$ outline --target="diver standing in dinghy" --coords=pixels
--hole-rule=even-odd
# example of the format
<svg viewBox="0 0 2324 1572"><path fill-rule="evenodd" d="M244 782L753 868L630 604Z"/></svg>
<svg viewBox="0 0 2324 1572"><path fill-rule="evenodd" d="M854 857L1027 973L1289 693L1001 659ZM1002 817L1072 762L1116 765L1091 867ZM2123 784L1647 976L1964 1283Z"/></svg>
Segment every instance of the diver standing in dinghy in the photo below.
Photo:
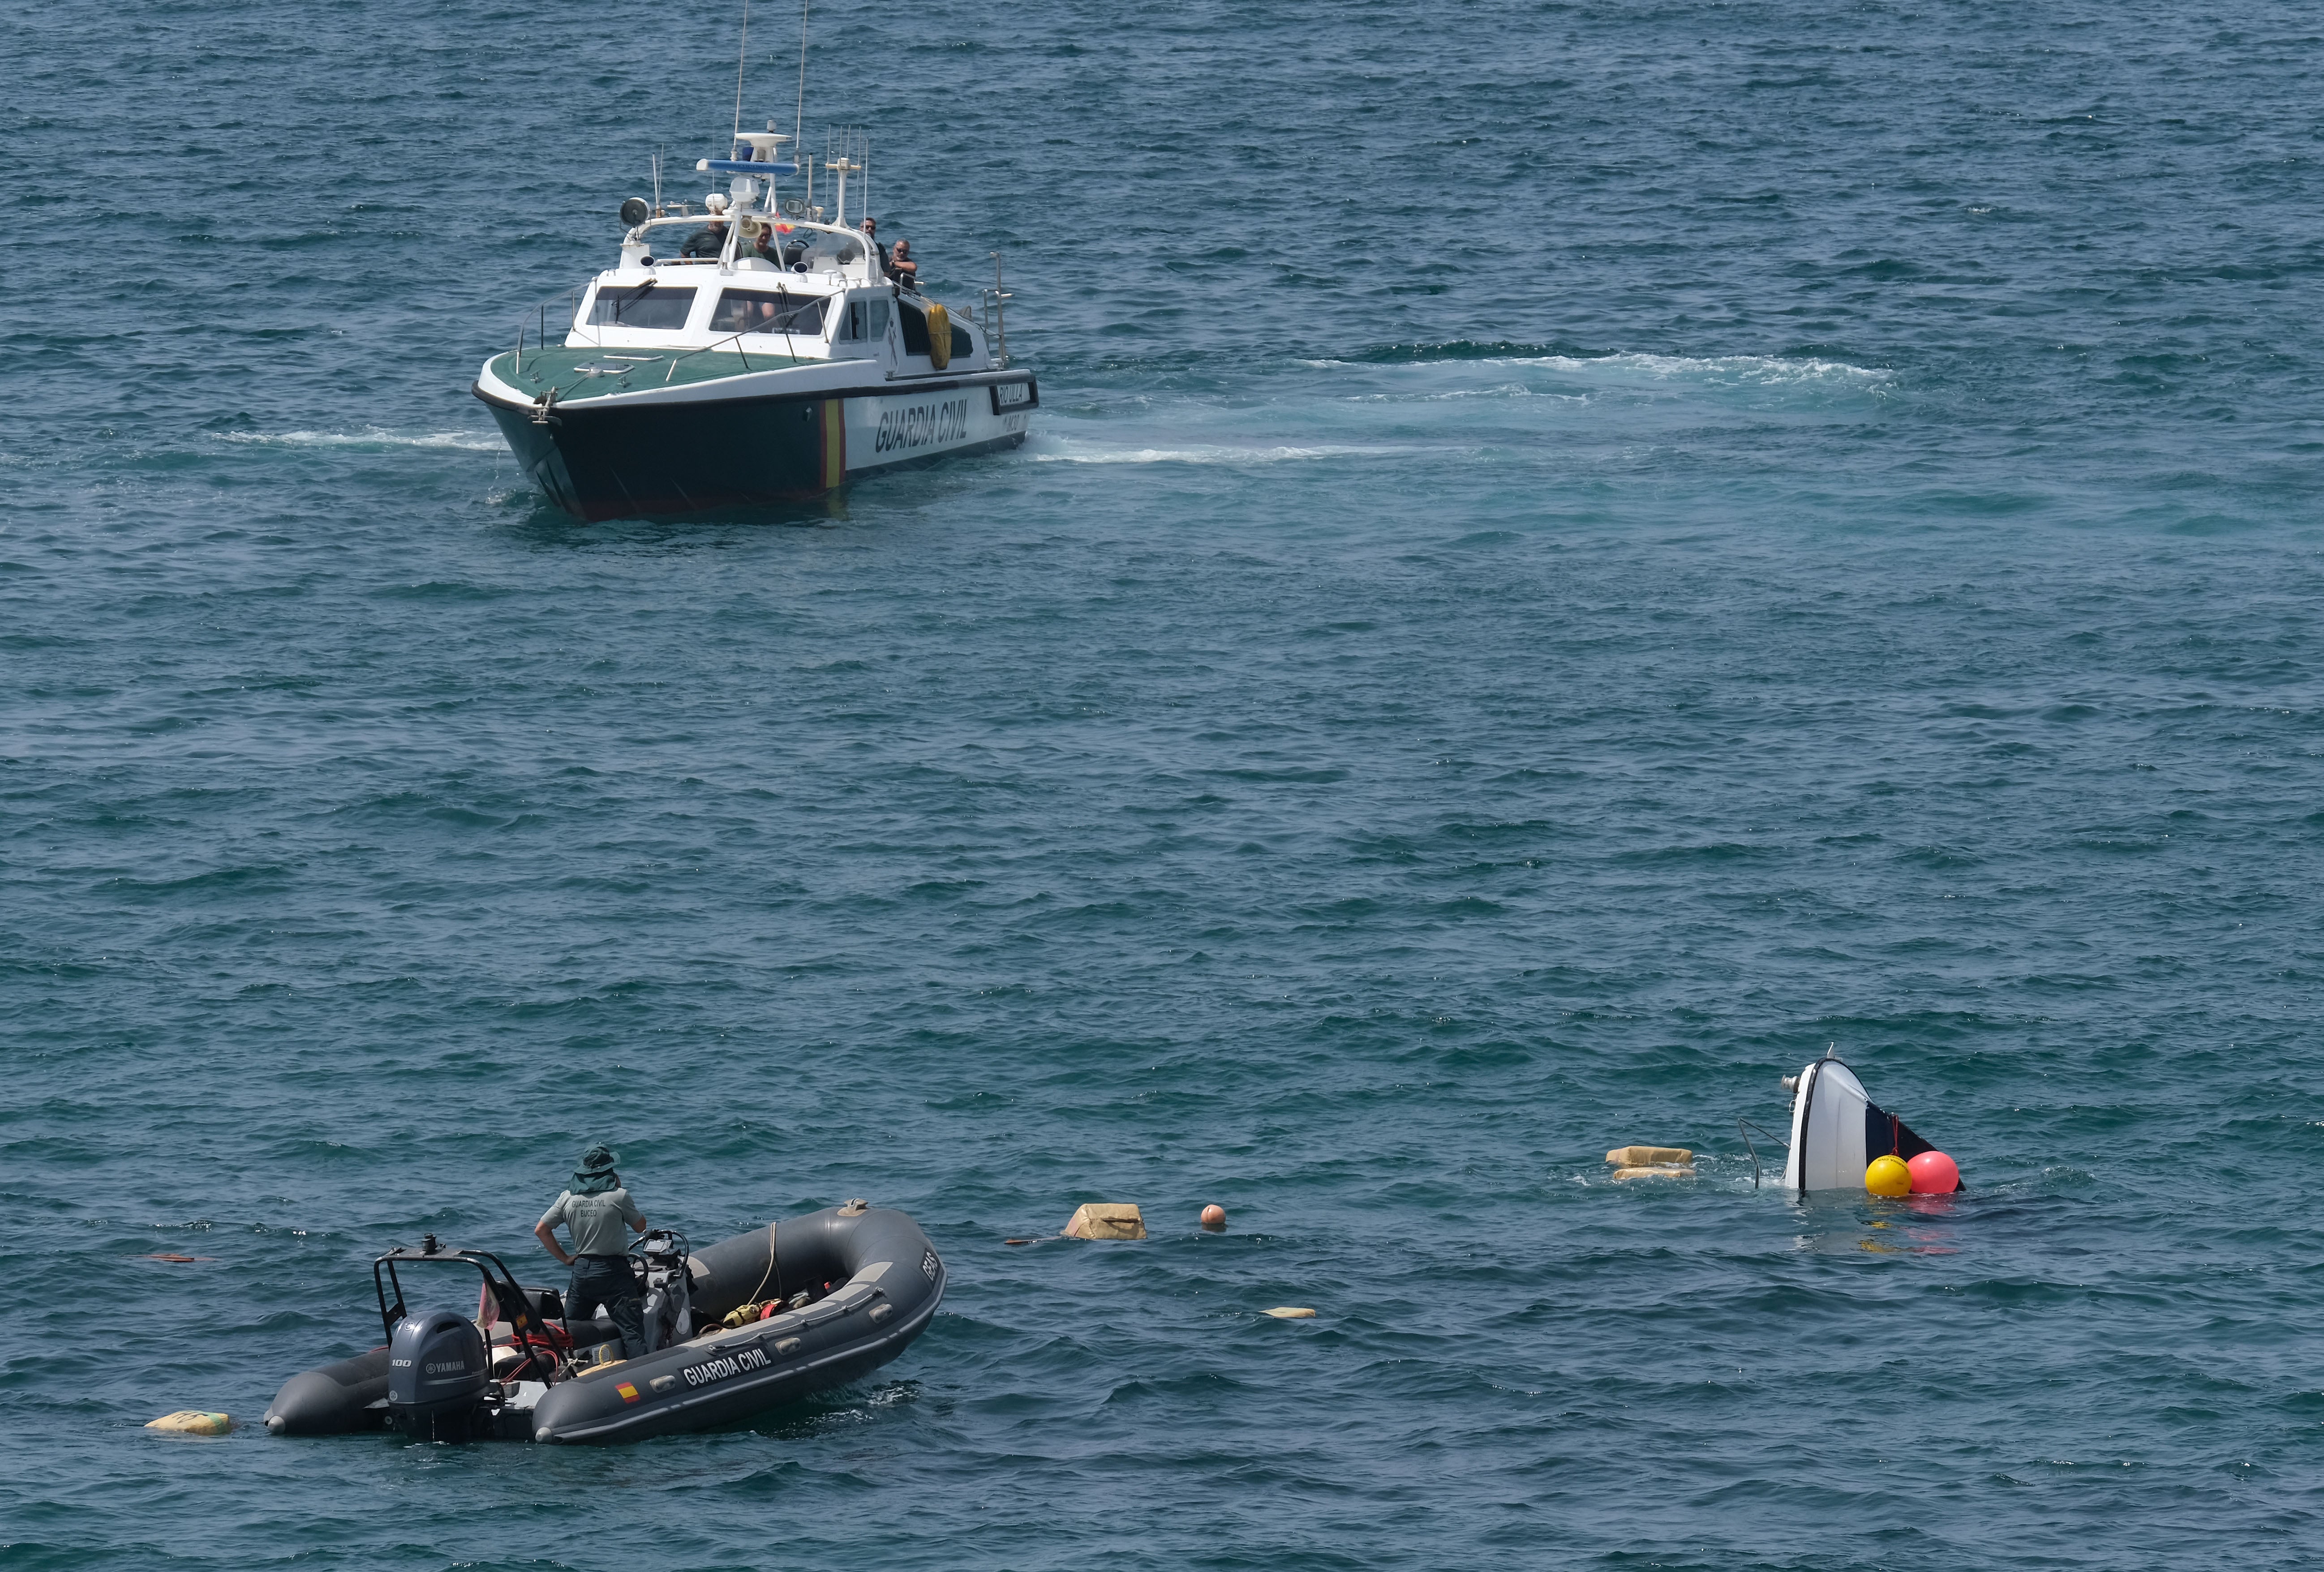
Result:
<svg viewBox="0 0 2324 1572"><path fill-rule="evenodd" d="M650 1227L616 1172L617 1155L601 1143L585 1153L570 1183L537 1223L534 1232L550 1254L572 1270L565 1305L567 1324L589 1319L602 1304L619 1332L624 1357L637 1359L649 1351L639 1289L630 1266L627 1228L641 1235ZM553 1229L561 1223L574 1240L570 1255L558 1243Z"/></svg>

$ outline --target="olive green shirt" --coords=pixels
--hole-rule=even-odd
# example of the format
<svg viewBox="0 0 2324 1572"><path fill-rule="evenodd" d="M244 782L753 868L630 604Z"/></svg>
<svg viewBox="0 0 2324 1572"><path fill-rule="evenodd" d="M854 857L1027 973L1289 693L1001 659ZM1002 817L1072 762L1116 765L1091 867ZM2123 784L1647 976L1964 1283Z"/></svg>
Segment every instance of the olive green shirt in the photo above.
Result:
<svg viewBox="0 0 2324 1572"><path fill-rule="evenodd" d="M576 1255L626 1255L629 1246L629 1229L642 1231L646 1223L625 1187L595 1194L577 1197L569 1190L563 1191L540 1219L540 1225L552 1229L561 1223L568 1229L571 1253Z"/></svg>

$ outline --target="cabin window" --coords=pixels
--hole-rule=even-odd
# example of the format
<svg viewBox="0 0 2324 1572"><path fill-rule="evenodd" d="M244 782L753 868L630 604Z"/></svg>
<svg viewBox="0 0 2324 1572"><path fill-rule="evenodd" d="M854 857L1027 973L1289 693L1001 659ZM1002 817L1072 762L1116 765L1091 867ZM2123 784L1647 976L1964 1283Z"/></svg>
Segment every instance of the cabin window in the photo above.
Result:
<svg viewBox="0 0 2324 1572"><path fill-rule="evenodd" d="M712 333L786 334L821 336L826 299L819 296L792 296L786 293L729 290L723 294L708 324Z"/></svg>
<svg viewBox="0 0 2324 1572"><path fill-rule="evenodd" d="M641 286L604 287L594 299L586 322L592 326L667 331L683 328L690 313L696 291L694 288L670 288L650 283Z"/></svg>
<svg viewBox="0 0 2324 1572"><path fill-rule="evenodd" d="M889 326L890 302L887 299L859 299L849 301L846 312L839 324L837 335L839 338L874 342L885 339Z"/></svg>
<svg viewBox="0 0 2324 1572"><path fill-rule="evenodd" d="M971 336L966 329L955 324L951 326L951 357L956 359L969 356L973 353Z"/></svg>
<svg viewBox="0 0 2324 1572"><path fill-rule="evenodd" d="M926 315L920 308L908 303L899 301L895 304L899 314L904 354L915 355L928 355L931 346Z"/></svg>

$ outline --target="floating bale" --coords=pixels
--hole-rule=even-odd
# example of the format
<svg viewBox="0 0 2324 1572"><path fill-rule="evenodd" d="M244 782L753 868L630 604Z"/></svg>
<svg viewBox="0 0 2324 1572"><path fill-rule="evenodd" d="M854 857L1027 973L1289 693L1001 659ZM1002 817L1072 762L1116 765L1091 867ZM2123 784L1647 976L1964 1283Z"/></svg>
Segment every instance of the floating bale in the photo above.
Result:
<svg viewBox="0 0 2324 1572"><path fill-rule="evenodd" d="M1694 1154L1691 1149L1647 1145L1630 1145L1609 1150L1606 1154L1606 1163L1623 1168L1645 1168L1664 1165L1685 1165L1693 1163Z"/></svg>
<svg viewBox="0 0 2324 1572"><path fill-rule="evenodd" d="M1266 1310L1264 1314L1276 1319L1314 1319L1317 1313L1313 1308L1300 1307L1276 1307Z"/></svg>
<svg viewBox="0 0 2324 1572"><path fill-rule="evenodd" d="M148 1422L143 1428L171 1433L213 1436L227 1434L233 1427L229 1415L224 1412L198 1411L179 1411Z"/></svg>
<svg viewBox="0 0 2324 1572"><path fill-rule="evenodd" d="M1630 1166L1618 1169L1611 1177L1618 1181L1646 1178L1696 1178L1696 1171L1691 1166L1657 1166L1648 1167Z"/></svg>
<svg viewBox="0 0 2324 1572"><path fill-rule="evenodd" d="M1135 1203L1086 1203L1079 1207L1063 1231L1065 1237L1097 1240L1142 1240L1148 1237L1139 1208Z"/></svg>

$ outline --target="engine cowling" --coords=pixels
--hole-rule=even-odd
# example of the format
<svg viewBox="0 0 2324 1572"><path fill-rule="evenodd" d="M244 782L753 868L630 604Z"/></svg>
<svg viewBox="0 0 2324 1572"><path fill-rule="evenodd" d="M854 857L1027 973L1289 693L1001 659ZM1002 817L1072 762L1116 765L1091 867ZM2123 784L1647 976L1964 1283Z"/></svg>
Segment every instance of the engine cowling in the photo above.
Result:
<svg viewBox="0 0 2324 1572"><path fill-rule="evenodd" d="M452 1441L467 1440L482 1411L490 1372L485 1341L474 1322L452 1310L439 1310L408 1315L396 1323L389 1347L388 1412L394 1426L414 1439Z"/></svg>

